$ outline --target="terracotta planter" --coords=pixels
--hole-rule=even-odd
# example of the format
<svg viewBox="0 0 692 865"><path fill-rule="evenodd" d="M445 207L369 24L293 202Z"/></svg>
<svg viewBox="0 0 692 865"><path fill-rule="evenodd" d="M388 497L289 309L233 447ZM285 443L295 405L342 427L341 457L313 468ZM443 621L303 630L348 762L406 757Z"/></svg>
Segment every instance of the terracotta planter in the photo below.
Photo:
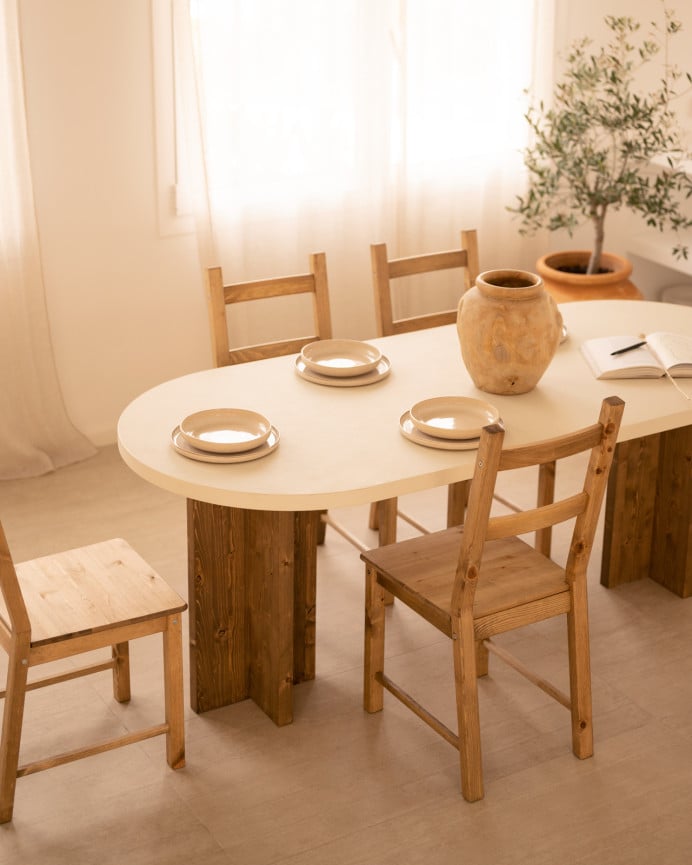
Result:
<svg viewBox="0 0 692 865"><path fill-rule="evenodd" d="M571 273L560 270L561 267L581 266L586 268L591 252L583 250L557 252L543 256L536 263L537 272L542 277L545 287L557 302L602 299L642 299L642 295L629 279L632 272L632 264L626 259L613 254L604 253L601 259L602 267L610 272L589 275L582 273Z"/></svg>
<svg viewBox="0 0 692 865"><path fill-rule="evenodd" d="M462 357L476 387L490 393L507 395L524 393L534 388L554 356L561 334L562 319L554 300L544 289L541 277L528 271L512 270L485 271L477 277L475 285L462 296L458 307L457 326Z"/></svg>

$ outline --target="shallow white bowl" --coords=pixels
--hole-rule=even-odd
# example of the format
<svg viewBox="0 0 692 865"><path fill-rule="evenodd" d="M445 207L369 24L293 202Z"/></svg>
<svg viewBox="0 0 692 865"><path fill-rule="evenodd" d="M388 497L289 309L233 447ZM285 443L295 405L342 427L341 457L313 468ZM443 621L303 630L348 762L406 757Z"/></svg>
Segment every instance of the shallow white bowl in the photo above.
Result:
<svg viewBox="0 0 692 865"><path fill-rule="evenodd" d="M300 355L307 368L323 375L342 377L361 375L371 371L376 368L382 357L380 350L374 346L361 341L345 339L314 340L303 348Z"/></svg>
<svg viewBox="0 0 692 865"><path fill-rule="evenodd" d="M455 440L477 438L484 426L496 422L499 418L499 412L492 404L470 397L444 396L424 400L413 405L410 410L410 417L415 426L426 434L440 438Z"/></svg>
<svg viewBox="0 0 692 865"><path fill-rule="evenodd" d="M266 441L271 431L271 425L268 419L259 413L249 410L234 408L218 408L197 412L186 417L180 424L180 433L188 443L199 450L215 453L234 453L247 451L260 446Z"/></svg>

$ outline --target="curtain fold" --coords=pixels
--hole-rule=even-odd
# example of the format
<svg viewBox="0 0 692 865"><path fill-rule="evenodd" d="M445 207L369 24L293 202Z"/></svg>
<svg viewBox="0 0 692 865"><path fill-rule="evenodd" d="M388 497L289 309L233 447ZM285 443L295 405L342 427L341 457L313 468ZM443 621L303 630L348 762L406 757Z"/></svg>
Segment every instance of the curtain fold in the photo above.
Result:
<svg viewBox="0 0 692 865"><path fill-rule="evenodd" d="M189 12L185 24L193 61L178 68L194 69L195 83L180 81L179 93L194 90L197 102L179 106L190 122L192 138L201 145L201 165L194 175L204 188L193 198L203 203L200 235L203 265L220 264L228 280L257 278L304 270L309 252L326 251L335 335L362 338L374 333L369 245L386 240L392 256L434 251L458 245L460 229L478 228L482 267L532 266L538 254L537 242L520 237L507 208L523 190L522 150L529 134L524 116L537 55L543 50L541 25L553 0L494 0L485 4L445 0L296 0L290 4L280 0L180 0ZM238 343L284 337L294 314L287 306L274 316L248 311L231 326L231 338ZM425 299L401 292L399 314L415 313L428 304L446 306L456 302L454 280L447 275L427 287Z"/></svg>
<svg viewBox="0 0 692 865"><path fill-rule="evenodd" d="M65 411L53 358L41 267L38 233L35 217L25 117L17 0L0 0L0 115L4 121L0 144L0 348L0 480L35 476L93 455L97 450L72 424Z"/></svg>

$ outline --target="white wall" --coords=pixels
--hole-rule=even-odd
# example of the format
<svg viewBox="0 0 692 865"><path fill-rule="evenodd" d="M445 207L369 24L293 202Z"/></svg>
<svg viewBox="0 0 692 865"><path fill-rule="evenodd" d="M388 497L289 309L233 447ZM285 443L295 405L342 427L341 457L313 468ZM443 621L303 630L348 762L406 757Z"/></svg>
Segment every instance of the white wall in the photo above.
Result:
<svg viewBox="0 0 692 865"><path fill-rule="evenodd" d="M56 362L67 409L74 423L98 445L114 441L118 415L131 399L160 381L210 365L206 312L196 245L192 235L160 237L158 224L153 105L151 13L148 0L21 0L20 9L30 148L47 299Z"/></svg>
<svg viewBox="0 0 692 865"><path fill-rule="evenodd" d="M200 264L192 235L161 236L158 223L150 0L19 0L24 58L29 137L48 307L58 372L68 412L76 425L98 445L114 441L118 415L132 398L163 380L211 365ZM560 1L557 38L562 44L590 30L603 16L602 0ZM658 8L658 0L608 0L608 11L648 18ZM629 230L625 221L614 221L607 243L613 252L625 252Z"/></svg>

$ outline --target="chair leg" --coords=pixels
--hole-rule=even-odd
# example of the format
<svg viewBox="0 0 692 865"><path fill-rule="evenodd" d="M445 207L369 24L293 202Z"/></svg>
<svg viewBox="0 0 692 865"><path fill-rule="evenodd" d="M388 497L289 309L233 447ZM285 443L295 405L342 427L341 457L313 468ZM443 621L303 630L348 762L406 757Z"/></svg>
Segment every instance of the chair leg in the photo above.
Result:
<svg viewBox="0 0 692 865"><path fill-rule="evenodd" d="M326 536L326 523L321 518L318 523L317 538L317 545L320 546L324 544ZM320 515L327 514L327 510L323 511L320 511Z"/></svg>
<svg viewBox="0 0 692 865"><path fill-rule="evenodd" d="M476 657L476 675L480 678L488 675L489 669L489 651L484 641L482 640L477 640L475 645Z"/></svg>
<svg viewBox="0 0 692 865"><path fill-rule="evenodd" d="M470 480L465 480L448 485L447 510L447 528L463 524L465 517L470 487Z"/></svg>
<svg viewBox="0 0 692 865"><path fill-rule="evenodd" d="M397 528L397 518L398 498L390 498L392 499L383 500L376 503L377 519L379 538L379 546L385 546L396 542ZM394 598L389 591L385 591L385 604L390 605L394 603Z"/></svg>
<svg viewBox="0 0 692 865"><path fill-rule="evenodd" d="M166 629L163 634L164 683L165 701L165 715L168 726L166 737L166 755L168 764L174 769L182 768L185 764L184 721L183 666L181 614L179 613L168 617Z"/></svg>
<svg viewBox="0 0 692 865"><path fill-rule="evenodd" d="M377 531L379 526L378 521L378 513L377 502L372 502L370 505L368 525L369 528L374 531Z"/></svg>
<svg viewBox="0 0 692 865"><path fill-rule="evenodd" d="M25 700L28 667L26 661L28 654L28 647L26 651L14 651L10 654L0 746L0 823L6 823L12 820Z"/></svg>
<svg viewBox="0 0 692 865"><path fill-rule="evenodd" d="M383 685L375 678L378 673L382 674L384 666L385 630L385 591L377 581L377 570L366 565L366 588L365 611L364 648L364 709L372 714L383 709Z"/></svg>
<svg viewBox="0 0 692 865"><path fill-rule="evenodd" d="M127 702L131 699L130 678L129 649L129 642L123 642L112 646L112 657L114 662L113 671L113 691L114 699L119 702Z"/></svg>
<svg viewBox="0 0 692 865"><path fill-rule="evenodd" d="M456 638L452 639L454 663L461 779L461 788L464 798L470 802L482 799L484 795L482 769L476 659L476 642L474 638L472 621L465 628L459 619L452 624Z"/></svg>
<svg viewBox="0 0 692 865"><path fill-rule="evenodd" d="M572 609L567 613L572 730L572 752L580 759L585 759L593 755L592 703L587 592L584 579L575 582L572 587Z"/></svg>
<svg viewBox="0 0 692 865"><path fill-rule="evenodd" d="M379 546L384 546L395 543L397 538L397 514L398 498L391 498L376 503L378 535L378 540Z"/></svg>
<svg viewBox="0 0 692 865"><path fill-rule="evenodd" d="M555 461L539 465L538 481L537 504L540 508L540 506L552 503L554 499L556 466ZM552 527L536 530L535 541L535 548L544 555L549 558L551 554L551 549Z"/></svg>

